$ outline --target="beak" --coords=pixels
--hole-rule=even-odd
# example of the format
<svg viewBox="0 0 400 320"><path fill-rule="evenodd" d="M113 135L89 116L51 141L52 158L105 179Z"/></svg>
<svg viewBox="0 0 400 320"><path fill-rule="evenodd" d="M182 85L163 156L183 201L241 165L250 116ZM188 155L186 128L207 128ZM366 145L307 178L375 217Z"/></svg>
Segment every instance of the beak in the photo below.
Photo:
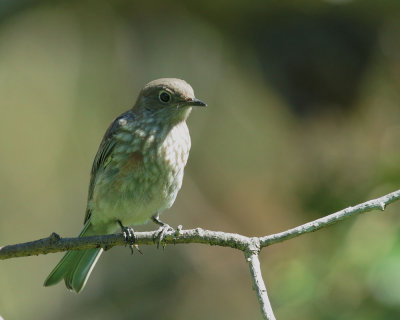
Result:
<svg viewBox="0 0 400 320"><path fill-rule="evenodd" d="M204 107L208 105L204 102L198 99L194 98L194 99L187 100L187 105L192 106L197 106Z"/></svg>

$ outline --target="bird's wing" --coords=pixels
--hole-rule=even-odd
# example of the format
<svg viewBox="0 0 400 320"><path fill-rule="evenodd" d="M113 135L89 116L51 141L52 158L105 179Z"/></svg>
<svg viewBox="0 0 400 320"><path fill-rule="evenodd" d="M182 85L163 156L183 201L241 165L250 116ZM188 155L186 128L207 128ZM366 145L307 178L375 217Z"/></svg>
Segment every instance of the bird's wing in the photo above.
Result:
<svg viewBox="0 0 400 320"><path fill-rule="evenodd" d="M120 120L124 119L128 122L134 121L134 114L132 110L129 110L116 118L111 124L108 128L103 138L93 162L91 171L91 175L89 187L88 198L88 203L92 198L94 189L99 172L103 171L111 161L112 157L113 150L117 142L114 136L119 130L121 124ZM91 214L91 210L87 207L84 223L89 219Z"/></svg>

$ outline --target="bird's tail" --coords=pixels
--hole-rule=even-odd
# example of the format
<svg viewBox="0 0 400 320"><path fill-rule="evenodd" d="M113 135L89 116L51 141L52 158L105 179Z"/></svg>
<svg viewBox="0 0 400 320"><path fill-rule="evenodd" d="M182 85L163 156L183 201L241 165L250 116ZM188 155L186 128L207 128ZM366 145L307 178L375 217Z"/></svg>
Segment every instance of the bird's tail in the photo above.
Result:
<svg viewBox="0 0 400 320"><path fill-rule="evenodd" d="M91 249L75 251L68 251L45 280L44 286L50 286L55 284L64 279L67 288L75 291L78 293L83 289L91 272L103 250L100 247L95 249ZM90 221L87 222L78 237L88 236L91 235L90 228Z"/></svg>

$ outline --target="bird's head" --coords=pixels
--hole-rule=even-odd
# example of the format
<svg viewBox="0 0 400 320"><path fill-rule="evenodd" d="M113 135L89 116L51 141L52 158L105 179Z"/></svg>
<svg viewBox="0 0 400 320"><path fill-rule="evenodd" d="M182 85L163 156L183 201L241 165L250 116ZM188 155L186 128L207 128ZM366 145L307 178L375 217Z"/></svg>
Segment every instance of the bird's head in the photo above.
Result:
<svg viewBox="0 0 400 320"><path fill-rule="evenodd" d="M203 107L207 104L200 100L195 98L193 89L188 83L183 80L174 78L163 78L152 81L145 85L141 91L133 109L139 113L143 113L150 116L172 121L184 121L188 116L193 106L198 106Z"/></svg>

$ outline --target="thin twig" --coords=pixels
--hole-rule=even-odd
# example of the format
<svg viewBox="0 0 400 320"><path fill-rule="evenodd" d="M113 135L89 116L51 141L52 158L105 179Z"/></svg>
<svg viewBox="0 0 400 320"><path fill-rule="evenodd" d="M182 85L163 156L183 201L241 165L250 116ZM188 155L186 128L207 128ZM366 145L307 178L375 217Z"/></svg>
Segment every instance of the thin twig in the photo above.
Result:
<svg viewBox="0 0 400 320"><path fill-rule="evenodd" d="M259 238L253 238L252 244L249 248L245 253L246 261L248 262L253 285L253 288L256 292L260 306L261 312L265 320L274 320L276 319L271 306L268 296L266 287L262 276L260 264L258 256L260 248Z"/></svg>
<svg viewBox="0 0 400 320"><path fill-rule="evenodd" d="M261 248L277 243L282 242L301 235L319 230L320 229L329 226L358 214L365 213L376 209L384 211L385 207L400 198L400 190L398 190L381 197L365 202L352 207L347 208L319 219L312 221L294 228L285 231L260 238L260 242Z"/></svg>

